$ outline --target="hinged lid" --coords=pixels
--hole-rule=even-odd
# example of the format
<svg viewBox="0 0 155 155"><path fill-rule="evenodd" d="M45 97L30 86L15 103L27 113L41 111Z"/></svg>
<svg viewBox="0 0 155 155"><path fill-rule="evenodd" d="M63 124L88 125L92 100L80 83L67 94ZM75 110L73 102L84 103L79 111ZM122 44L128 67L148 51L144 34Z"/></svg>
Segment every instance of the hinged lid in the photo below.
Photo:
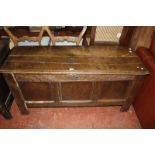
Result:
<svg viewBox="0 0 155 155"><path fill-rule="evenodd" d="M62 47L58 46L54 47L15 47L1 68L0 72L7 73L35 73L40 74L44 73L55 74L64 74L68 73L87 74L121 74L140 75L144 75L149 73L138 56L133 52L127 48L118 46L103 46L99 46L81 47L74 46L76 47Z"/></svg>

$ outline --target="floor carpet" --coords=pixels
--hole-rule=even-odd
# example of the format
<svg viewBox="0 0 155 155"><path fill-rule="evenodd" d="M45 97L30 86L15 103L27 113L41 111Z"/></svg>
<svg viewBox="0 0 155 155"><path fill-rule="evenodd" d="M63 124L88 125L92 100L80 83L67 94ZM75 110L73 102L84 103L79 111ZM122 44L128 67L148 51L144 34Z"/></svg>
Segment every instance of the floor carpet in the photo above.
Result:
<svg viewBox="0 0 155 155"><path fill-rule="evenodd" d="M55 128L59 129L62 128L64 129L69 128L73 129L74 128L95 129L93 128L100 129L104 128L109 129L129 129L133 128L134 129L141 128L140 124L134 110L132 106L130 108L128 112L120 112L120 108L119 106L113 107L98 107L66 108L31 108L30 110L30 114L28 115L21 115L16 104L14 102L11 110L13 117L11 120L5 120L0 114L0 128L22 128L20 129L27 128L25 129L34 128Z"/></svg>

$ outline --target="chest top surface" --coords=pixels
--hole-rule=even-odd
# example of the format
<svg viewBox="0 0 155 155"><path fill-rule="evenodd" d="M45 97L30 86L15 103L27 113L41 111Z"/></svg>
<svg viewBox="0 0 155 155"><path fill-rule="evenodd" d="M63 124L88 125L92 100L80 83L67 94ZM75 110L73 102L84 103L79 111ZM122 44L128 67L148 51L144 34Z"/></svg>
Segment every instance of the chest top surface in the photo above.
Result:
<svg viewBox="0 0 155 155"><path fill-rule="evenodd" d="M76 47L62 47L58 46L54 47L30 47L18 47L14 48L9 56L3 65L0 69L0 73L33 73L40 74L44 73L51 74L64 74L68 73L89 74L119 74L140 75L144 75L149 73L138 56L133 52L129 52L128 48L124 47L116 46L100 46L80 47L74 46Z"/></svg>

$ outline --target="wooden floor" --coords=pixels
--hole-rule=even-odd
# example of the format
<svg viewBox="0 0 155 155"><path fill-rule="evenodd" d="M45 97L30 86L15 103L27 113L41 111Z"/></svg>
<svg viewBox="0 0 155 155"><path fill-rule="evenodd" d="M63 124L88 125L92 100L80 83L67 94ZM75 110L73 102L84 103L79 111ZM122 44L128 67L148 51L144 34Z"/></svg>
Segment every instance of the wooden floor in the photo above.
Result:
<svg viewBox="0 0 155 155"><path fill-rule="evenodd" d="M126 128L141 128L133 107L130 108L128 112L120 112L120 107L101 107L69 108L31 108L30 110L30 114L26 116L21 115L18 110L18 108L15 103L13 103L12 110L13 119L11 120L4 120L2 116L0 114L0 128L85 128L89 129L96 128Z"/></svg>

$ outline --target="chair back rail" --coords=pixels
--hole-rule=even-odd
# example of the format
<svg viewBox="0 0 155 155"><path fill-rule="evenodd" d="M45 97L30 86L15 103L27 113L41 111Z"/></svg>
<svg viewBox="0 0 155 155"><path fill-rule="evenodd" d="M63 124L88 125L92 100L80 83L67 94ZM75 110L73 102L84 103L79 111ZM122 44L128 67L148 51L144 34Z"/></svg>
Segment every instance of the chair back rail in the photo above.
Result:
<svg viewBox="0 0 155 155"><path fill-rule="evenodd" d="M15 47L16 46L18 45L18 42L23 41L35 41L33 42L38 41L39 45L40 46L41 46L41 42L44 31L44 27L41 27L40 31L38 35L39 36L27 36L27 35L20 37L15 36L9 29L8 27L4 26L4 29L5 31L13 42Z"/></svg>
<svg viewBox="0 0 155 155"><path fill-rule="evenodd" d="M77 44L75 45L80 45L80 43L87 29L87 26L84 26L82 30L78 36L77 37L69 36L54 36L54 35L51 30L49 26L41 26L40 31L38 35L39 36L27 36L27 35L20 37L18 37L10 31L8 27L4 26L4 29L5 31L13 42L14 44L14 46L18 46L18 42L23 41L38 41L39 45L40 46L41 46L41 42L43 35L44 32L46 31L50 39L50 43L52 42L53 47L56 43L57 42L64 42L62 41L74 42Z"/></svg>

